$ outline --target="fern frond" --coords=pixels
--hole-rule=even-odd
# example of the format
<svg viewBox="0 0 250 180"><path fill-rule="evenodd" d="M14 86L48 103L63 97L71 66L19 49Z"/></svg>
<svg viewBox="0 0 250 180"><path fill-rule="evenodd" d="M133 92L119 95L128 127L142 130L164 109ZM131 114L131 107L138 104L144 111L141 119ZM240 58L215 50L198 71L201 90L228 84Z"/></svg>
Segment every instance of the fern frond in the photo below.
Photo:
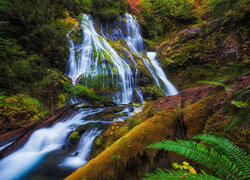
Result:
<svg viewBox="0 0 250 180"><path fill-rule="evenodd" d="M232 116L231 115L230 120L226 126L225 131L228 131L226 132L230 131L241 122L241 118L238 116Z"/></svg>
<svg viewBox="0 0 250 180"><path fill-rule="evenodd" d="M203 141L212 146L215 150L221 154L225 155L228 159L230 159L232 163L233 163L239 168L240 172L240 174L244 177L242 178L250 179L250 159L249 155L237 146L235 145L227 139L225 138L218 137L213 135L208 135L203 134L193 137L193 139L198 139Z"/></svg>
<svg viewBox="0 0 250 180"><path fill-rule="evenodd" d="M217 85L224 87L227 92L232 91L233 91L232 88L231 88L228 86L224 84L219 82L205 81L199 81L198 83L204 84L208 84Z"/></svg>
<svg viewBox="0 0 250 180"><path fill-rule="evenodd" d="M153 148L166 150L175 152L178 154L186 156L188 158L192 159L208 168L213 171L214 171L215 175L217 175L221 178L232 179L237 179L240 175L238 174L239 170L228 158L223 155L219 155L212 147L210 151L209 151L207 147L203 144L199 144L193 141L183 141L179 140L175 141L167 140L165 141L156 143L148 146L148 148Z"/></svg>
<svg viewBox="0 0 250 180"><path fill-rule="evenodd" d="M250 89L247 89L247 90L240 92L235 98L235 100L239 101L240 100L246 96L249 96L250 94Z"/></svg>
<svg viewBox="0 0 250 180"><path fill-rule="evenodd" d="M213 176L205 174L206 173L200 174L192 174L188 173L185 171L174 171L158 169L153 173L148 174L144 175L147 177L143 178L143 180L161 180L166 179L181 180L185 179L186 180L219 180L219 179Z"/></svg>

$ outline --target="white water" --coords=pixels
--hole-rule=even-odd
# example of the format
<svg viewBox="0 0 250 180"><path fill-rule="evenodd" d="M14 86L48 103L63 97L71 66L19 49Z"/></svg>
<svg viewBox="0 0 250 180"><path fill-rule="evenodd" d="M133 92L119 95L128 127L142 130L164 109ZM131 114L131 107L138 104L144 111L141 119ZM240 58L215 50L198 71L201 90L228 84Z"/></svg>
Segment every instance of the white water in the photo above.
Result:
<svg viewBox="0 0 250 180"><path fill-rule="evenodd" d="M15 141L8 143L0 147L0 151L4 150L6 148L15 142Z"/></svg>
<svg viewBox="0 0 250 180"><path fill-rule="evenodd" d="M105 39L96 32L93 22L89 16L83 14L83 20L81 24L81 27L83 31L83 43L79 45L75 44L70 38L70 32L67 36L69 41L69 59L67 65L67 76L72 79L73 84L77 83L79 77L83 77L86 78L85 85L88 86L89 80L94 80L97 76L101 75L105 77L112 77L112 84L119 85L122 90L112 97L117 104L127 104L133 101L133 90L137 93L138 98L141 103L143 102L143 94L140 88L136 87L136 78L138 74L137 64L130 53L133 62L136 68L135 80L134 80L132 71L124 59L121 58ZM61 150L69 134L78 126L90 123L96 123L109 124L114 122L112 121L93 120L87 121L83 119L87 116L96 113L104 109L92 110L83 110L63 121L57 123L51 127L39 129L33 133L23 147L8 156L0 161L0 180L7 180L20 179L38 165L48 153L58 150ZM159 64L152 53L148 53L151 63L147 59L142 57L141 53L143 53L143 40L140 34L139 26L135 18L128 14L126 14L126 22L127 34L125 40L130 50L138 55L143 61L152 75L158 88L162 89L159 80L165 83L165 91L171 95L177 92L172 84L167 79ZM70 156L66 158L60 165L63 166L74 168L80 167L86 163L94 140L102 131L98 129L92 129L84 133L81 138L80 142L77 147ZM134 113L141 112L142 108L138 107L134 109ZM123 111L128 113L128 116L134 115L127 108ZM75 97L71 102L75 103L79 100ZM122 121L127 117L120 118L115 121ZM121 31L119 31L119 38L123 37ZM103 82L103 86L105 86L104 81ZM115 36L109 36L113 38ZM114 69L116 73L114 75Z"/></svg>
<svg viewBox="0 0 250 180"><path fill-rule="evenodd" d="M159 63L156 58L157 53L155 52L147 52L147 55L151 61L153 65L155 71L158 77L164 82L165 90L166 94L170 96L171 95L176 95L178 93L177 89L173 86L167 78Z"/></svg>
<svg viewBox="0 0 250 180"><path fill-rule="evenodd" d="M69 39L70 48L69 59L67 64L67 68L68 72L67 75L74 83L82 75L85 79L89 78L91 79L85 82L86 87L91 80L95 80L96 76L103 76L103 78L112 77L112 84L121 85L122 91L114 96L114 101L118 104L127 104L133 101L133 91L132 86L134 82L133 74L129 66L117 53L102 36L98 35L94 27L94 24L90 17L90 16L83 14L83 19L81 25L83 32L83 43L75 47L73 41ZM115 70L116 74L113 74ZM105 81L102 82L105 83ZM102 85L105 86L105 84Z"/></svg>
<svg viewBox="0 0 250 180"><path fill-rule="evenodd" d="M64 121L57 123L51 127L47 128L43 128L36 131L31 135L29 139L24 146L15 152L0 161L0 180L8 180L19 179L26 174L33 168L50 152L61 149L64 144L67 137L69 133L73 131L76 127L84 123L82 119L88 115L93 114L97 112L90 112L86 111L80 111L75 115L69 118Z"/></svg>
<svg viewBox="0 0 250 180"><path fill-rule="evenodd" d="M143 44L143 40L140 34L139 24L138 23L136 19L132 15L128 14L126 14L126 23L127 33L126 42L131 51L132 51L137 54L141 58L153 77L156 84L158 88L162 89L158 78L160 78L164 84L164 92L168 95L174 95L178 93L176 89L167 78L165 74L160 65L155 58L156 56L156 52L148 52L147 55L151 61L152 65L150 63L147 59L143 58L141 54L139 53L144 51Z"/></svg>
<svg viewBox="0 0 250 180"><path fill-rule="evenodd" d="M100 135L102 131L97 129L94 129L88 132L84 132L86 133L81 137L80 142L77 147L75 151L72 153L71 157L69 157L63 162L62 166L64 166L72 168L78 168L84 165L88 162L87 158L90 153L93 143L96 137ZM76 155L74 154L79 153Z"/></svg>

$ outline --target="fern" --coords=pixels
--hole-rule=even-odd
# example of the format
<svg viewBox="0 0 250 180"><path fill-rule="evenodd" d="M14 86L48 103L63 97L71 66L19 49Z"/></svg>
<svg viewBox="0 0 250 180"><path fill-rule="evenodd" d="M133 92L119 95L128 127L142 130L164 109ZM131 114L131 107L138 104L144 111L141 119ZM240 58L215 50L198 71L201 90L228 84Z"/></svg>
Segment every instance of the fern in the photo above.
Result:
<svg viewBox="0 0 250 180"><path fill-rule="evenodd" d="M219 179L213 176L209 175L208 175L203 172L203 174L192 174L188 173L185 171L179 170L181 171L173 171L167 170L157 169L154 173L146 174L146 177L142 179L145 180L161 180L165 179L182 180L184 179L189 180L217 180Z"/></svg>
<svg viewBox="0 0 250 180"><path fill-rule="evenodd" d="M226 132L230 131L235 127L241 122L241 118L238 116L227 116L224 118L230 118L230 120L226 126L225 130Z"/></svg>
<svg viewBox="0 0 250 180"><path fill-rule="evenodd" d="M205 145L196 143L197 142L191 141L183 141L179 140L175 141L167 140L165 141L156 143L148 146L148 148L153 148L167 150L176 152L178 154L183 155L189 158L194 160L199 163L214 171L215 175L216 175L222 178L231 179L237 179L239 178L241 174L239 170L226 156L218 154L212 147L209 152L208 148Z"/></svg>
<svg viewBox="0 0 250 180"><path fill-rule="evenodd" d="M240 169L241 173L240 174L244 177L242 178L250 179L250 159L249 155L231 142L228 139L214 136L212 135L207 135L201 134L203 135L198 135L192 138L201 140L205 142L211 146L218 152L222 153L224 155L229 159Z"/></svg>
<svg viewBox="0 0 250 180"><path fill-rule="evenodd" d="M235 100L239 101L240 100L245 97L248 97L250 94L250 89L246 89L248 90L241 91L235 98Z"/></svg>
<svg viewBox="0 0 250 180"><path fill-rule="evenodd" d="M224 84L219 82L205 81L199 81L198 83L204 84L208 84L217 85L224 87L227 92L233 91L232 88L231 88L228 86Z"/></svg>

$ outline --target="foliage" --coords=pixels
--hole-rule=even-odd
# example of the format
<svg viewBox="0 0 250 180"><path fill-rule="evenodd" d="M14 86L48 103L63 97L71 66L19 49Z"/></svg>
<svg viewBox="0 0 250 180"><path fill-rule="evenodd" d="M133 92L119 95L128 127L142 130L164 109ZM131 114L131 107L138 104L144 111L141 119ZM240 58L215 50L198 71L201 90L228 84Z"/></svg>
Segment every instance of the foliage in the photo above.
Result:
<svg viewBox="0 0 250 180"><path fill-rule="evenodd" d="M125 13L126 7L128 2L126 1L128 0L104 0L106 1L100 0L92 0L93 7L92 12L92 14L96 17L100 18L101 19L115 19L119 18L120 15Z"/></svg>
<svg viewBox="0 0 250 180"><path fill-rule="evenodd" d="M45 116L46 112L44 111L43 107L39 102L38 100L30 97L30 96L23 94L16 94L18 95L14 95L7 97L0 96L0 122L5 123L15 123L19 122L24 121L27 123L34 121L37 121Z"/></svg>
<svg viewBox="0 0 250 180"><path fill-rule="evenodd" d="M249 0L204 0L199 4L198 9L198 13L199 13L201 17L205 17L209 15L213 17L211 18L217 18L222 17L229 11L239 11L241 8L241 6L250 2Z"/></svg>
<svg viewBox="0 0 250 180"><path fill-rule="evenodd" d="M207 174L203 172L203 174L193 174L187 173L187 172L182 170L176 171L167 170L157 169L154 173L146 174L146 177L142 179L145 180L154 180L167 179L180 180L184 179L191 180L217 180L219 179L215 177Z"/></svg>
<svg viewBox="0 0 250 180"><path fill-rule="evenodd" d="M72 96L76 96L82 98L82 99L87 101L93 105L95 106L99 106L103 105L110 106L114 105L114 102L113 102L108 98L105 96L98 95L93 91L92 91L86 87L82 85L78 84L75 86L69 85L65 87L65 90Z"/></svg>
<svg viewBox="0 0 250 180"><path fill-rule="evenodd" d="M47 73L47 68L55 68L64 71L67 59L68 45L66 35L75 23L76 21L72 17L75 12L69 11L70 8L67 3L68 1L53 1L47 0L39 1L35 0L29 1L22 0L18 1L12 0L2 0L0 4L0 73L1 71L0 80L0 90L1 94L8 95L15 94L21 92L32 94L32 91L37 91L35 87L32 87L33 83L41 81ZM81 2L79 1L70 1L71 2Z"/></svg>
<svg viewBox="0 0 250 180"><path fill-rule="evenodd" d="M234 145L226 139L214 136L199 135L193 138L196 139L200 139L212 147L209 148L203 144L192 141L185 141L179 140L175 141L167 140L153 144L148 146L148 148L153 148L167 150L176 152L178 154L183 155L199 163L213 171L215 175L221 178L230 179L249 179L250 175L250 171L249 170L250 166L249 162L250 158L245 152L238 147Z"/></svg>
<svg viewBox="0 0 250 180"><path fill-rule="evenodd" d="M66 101L65 97L62 97L63 93L67 92L63 89L66 87L71 84L70 80L63 76L58 70L54 69L48 69L42 80L38 81L34 83L34 88L35 86L36 90L35 94L42 99L47 99L45 104L50 107L52 115L55 108L56 109L62 107L62 99L65 99ZM56 107L55 105L57 104L61 107Z"/></svg>
<svg viewBox="0 0 250 180"><path fill-rule="evenodd" d="M206 84L218 85L224 88L225 88L225 89L227 92L232 91L232 90L233 89L228 86L224 84L219 82L205 81L199 81L199 83Z"/></svg>
<svg viewBox="0 0 250 180"><path fill-rule="evenodd" d="M140 6L141 11L145 21L145 25L144 27L147 33L146 35L149 37L155 37L164 35L166 29L171 31L175 28L173 26L171 29L171 24L175 24L176 21L194 21L196 18L194 7L193 0L156 0L152 2L153 1L147 0L141 0L138 6Z"/></svg>
<svg viewBox="0 0 250 180"><path fill-rule="evenodd" d="M211 146L218 152L219 152L224 155L228 158L234 163L235 163L238 168L244 173L241 174L246 176L244 177L250 177L250 161L249 163L250 158L249 155L231 142L228 139L214 136L212 135L207 135L201 134L203 135L198 135L192 138L194 139L198 139L205 142Z"/></svg>
<svg viewBox="0 0 250 180"><path fill-rule="evenodd" d="M223 111L225 114L229 114L224 118L229 118L230 120L227 125L226 130L226 131L230 131L235 128L235 127L240 126L241 129L245 129L248 125L250 120L250 91L248 86L247 88L235 93L233 97L229 99L227 104L223 107Z"/></svg>
<svg viewBox="0 0 250 180"><path fill-rule="evenodd" d="M190 164L184 161L182 165L178 164L179 163L174 163L172 164L175 169L179 169L184 170L182 169L187 170L190 172L188 173L195 174L197 173L193 167L189 165Z"/></svg>

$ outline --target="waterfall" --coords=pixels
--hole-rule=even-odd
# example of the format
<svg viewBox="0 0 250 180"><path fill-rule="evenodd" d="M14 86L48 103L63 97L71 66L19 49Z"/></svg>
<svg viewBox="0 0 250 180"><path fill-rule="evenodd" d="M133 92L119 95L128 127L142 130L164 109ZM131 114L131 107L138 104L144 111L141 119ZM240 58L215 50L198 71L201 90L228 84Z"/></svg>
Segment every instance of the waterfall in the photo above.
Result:
<svg viewBox="0 0 250 180"><path fill-rule="evenodd" d="M166 94L169 95L176 95L178 93L177 89L173 86L167 78L159 63L156 58L157 53L155 52L147 52L147 55L151 61L153 65L155 71L158 77L164 82L165 90Z"/></svg>
<svg viewBox="0 0 250 180"><path fill-rule="evenodd" d="M156 56L156 52L152 53L153 52L148 52L147 55L149 59L150 59L152 64L145 58L143 58L141 54L139 53L144 51L143 44L143 40L140 34L139 24L138 23L136 19L132 15L128 14L126 14L126 23L127 33L126 42L131 51L132 51L142 58L143 61L152 75L158 88L162 89L161 85L160 84L159 79L163 82L164 86L164 91L166 95L174 95L178 93L176 89L167 78L165 74L160 65L155 58Z"/></svg>
<svg viewBox="0 0 250 180"><path fill-rule="evenodd" d="M156 59L156 52L147 52L147 59L143 44L143 40L140 34L140 30L137 20L132 16L126 13L126 27L122 19L113 28L112 34L108 34L106 26L102 27L99 33L95 30L93 21L89 15L83 14L80 26L82 33L82 43L75 43L71 37L73 30L67 34L69 45L69 55L66 70L66 75L71 78L74 85L81 81L85 87L89 87L92 82L101 77L103 87L108 86L118 86L119 88L111 98L118 104L128 104L134 100L133 96L137 96L137 100L142 104L144 100L143 92L137 83L140 72L134 54L140 58L147 68L145 68L152 76L157 87L168 95L175 95L177 91L167 78L159 63ZM79 125L95 124L88 128L81 138L75 150L70 153L64 152L64 155L60 162L55 163L57 167L75 169L87 163L90 152L95 138L100 135L107 125L113 123L113 121L100 119L96 120L86 120L86 117L108 109L109 108L90 109L81 109L69 117L60 121L49 127L36 130L29 138L23 147L14 152L0 161L0 179L6 180L21 179L28 174L36 167L40 165L46 156L57 151L62 152L68 137ZM112 47L107 40L108 38L115 40L125 40L126 45L121 46L130 58L130 63L126 57L121 57ZM126 106L122 112L118 113L116 122L123 121L134 114L129 106ZM141 112L142 107L134 108L134 113ZM78 100L76 97L71 99L72 103L76 103ZM121 25L126 29L126 34L122 30ZM130 66L134 66L134 75ZM6 148L8 144L0 148L0 150Z"/></svg>
<svg viewBox="0 0 250 180"><path fill-rule="evenodd" d="M85 132L85 133L81 138L79 143L76 149L72 154L72 156L67 158L62 165L65 166L72 168L78 168L84 165L88 162L87 159L87 158L90 153L92 145L96 137L100 135L102 131L95 128L88 132ZM75 155L76 154L78 155Z"/></svg>
<svg viewBox="0 0 250 180"><path fill-rule="evenodd" d="M67 75L74 82L82 76L86 80L84 85L88 86L89 81L90 82L99 76L103 77L104 79L110 77L112 78L112 84L115 84L121 86L122 91L113 96L113 100L118 104L127 104L133 101L133 91L132 87L134 83L133 74L129 66L124 59L121 58L105 39L96 32L93 21L91 20L90 16L83 14L82 22L80 26L83 31L83 43L75 47L73 42L69 39L70 48L70 52L69 59L67 65L68 70ZM107 84L102 84L104 86ZM101 82L105 83L105 81Z"/></svg>

